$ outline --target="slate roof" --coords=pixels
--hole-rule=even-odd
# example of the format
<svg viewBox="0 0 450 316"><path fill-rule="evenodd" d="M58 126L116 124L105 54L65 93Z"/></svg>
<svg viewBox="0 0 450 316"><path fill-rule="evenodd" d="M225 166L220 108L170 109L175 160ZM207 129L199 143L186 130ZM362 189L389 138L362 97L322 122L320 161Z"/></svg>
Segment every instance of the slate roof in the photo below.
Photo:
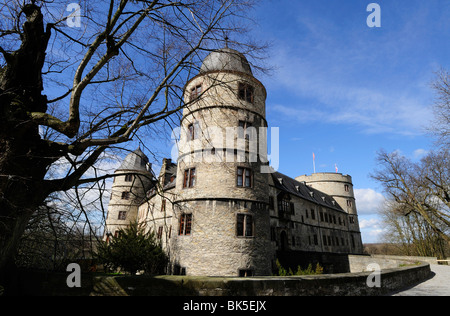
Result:
<svg viewBox="0 0 450 316"><path fill-rule="evenodd" d="M117 170L129 170L145 172L149 172L149 161L147 156L142 152L140 148L139 148L132 152L126 156L124 160L120 166Z"/></svg>
<svg viewBox="0 0 450 316"><path fill-rule="evenodd" d="M276 188L282 191L290 194L304 199L323 206L345 212L334 199L334 198L322 192L307 185L303 182L298 181L278 172L275 172L270 175L272 175L274 184Z"/></svg>
<svg viewBox="0 0 450 316"><path fill-rule="evenodd" d="M211 71L221 71L226 70L233 71L237 71L248 74L248 75L252 75L252 71L247 59L243 54L233 49L227 47L212 52L205 58L200 69L200 73Z"/></svg>

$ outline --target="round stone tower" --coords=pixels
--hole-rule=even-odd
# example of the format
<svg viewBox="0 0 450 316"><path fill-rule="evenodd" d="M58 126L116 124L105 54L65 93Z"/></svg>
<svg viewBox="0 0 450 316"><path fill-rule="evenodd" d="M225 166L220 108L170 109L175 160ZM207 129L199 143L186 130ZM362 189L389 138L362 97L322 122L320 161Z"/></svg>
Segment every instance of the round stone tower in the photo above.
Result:
<svg viewBox="0 0 450 316"><path fill-rule="evenodd" d="M146 192L151 188L153 182L150 170L151 166L146 155L139 148L128 154L120 166L115 172L114 182L112 186L110 201L108 207L108 211L105 230L105 239L116 236L120 230L132 223L137 222L138 207L146 196Z"/></svg>
<svg viewBox="0 0 450 316"><path fill-rule="evenodd" d="M355 200L353 189L352 178L350 175L343 175L339 173L314 173L311 175L303 175L295 178L297 181L304 182L308 185L325 193L333 197L340 206L344 210L348 213L353 215L357 215Z"/></svg>
<svg viewBox="0 0 450 316"><path fill-rule="evenodd" d="M340 173L314 173L312 174L299 176L295 178L297 181L304 182L308 185L329 195L338 203L341 208L349 214L348 228L351 233L352 231L352 244L354 244L356 249L355 252L362 252L362 245L358 217L353 188L352 179L351 175L344 175Z"/></svg>
<svg viewBox="0 0 450 316"><path fill-rule="evenodd" d="M206 57L201 67L200 73L189 81L185 87L185 106L181 123L181 129L176 186L178 197L174 204L174 223L177 227L176 236L171 237L172 259L175 270L190 275L209 275L232 276L267 275L271 273L270 219L268 209L268 174L261 173L262 162L258 153L259 146L265 147L266 141L260 143L260 128L268 127L265 117L265 106L266 92L265 87L253 76L251 68L245 56L237 51L229 48L224 48L213 52ZM267 153L267 148L261 148L260 152Z"/></svg>

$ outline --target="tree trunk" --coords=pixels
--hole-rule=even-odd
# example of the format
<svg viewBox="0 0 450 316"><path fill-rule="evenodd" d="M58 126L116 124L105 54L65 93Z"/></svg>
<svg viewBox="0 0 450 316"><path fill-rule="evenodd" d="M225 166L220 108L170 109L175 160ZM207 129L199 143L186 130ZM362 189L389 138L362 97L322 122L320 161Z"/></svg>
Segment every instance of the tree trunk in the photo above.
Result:
<svg viewBox="0 0 450 316"><path fill-rule="evenodd" d="M17 247L31 214L42 204L49 193L44 184L44 179L48 166L60 157L51 152L48 142L40 138L38 125L30 119L29 112L45 112L47 108L47 97L43 95L42 72L50 30L44 31L43 18L39 7L33 4L23 6L23 11L27 19L23 26L23 31L21 35L21 47L16 51L11 53L3 52L7 65L0 71L0 278L8 274L7 267L13 260Z"/></svg>

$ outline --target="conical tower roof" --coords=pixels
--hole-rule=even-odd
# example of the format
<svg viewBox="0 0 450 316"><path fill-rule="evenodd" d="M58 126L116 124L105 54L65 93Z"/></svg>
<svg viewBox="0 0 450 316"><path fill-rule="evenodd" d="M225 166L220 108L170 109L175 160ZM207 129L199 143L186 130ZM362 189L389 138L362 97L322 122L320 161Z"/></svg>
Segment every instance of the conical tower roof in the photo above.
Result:
<svg viewBox="0 0 450 316"><path fill-rule="evenodd" d="M150 166L148 158L142 151L140 148L139 148L127 155L124 160L120 166L117 170L129 170L145 172L149 172Z"/></svg>
<svg viewBox="0 0 450 316"><path fill-rule="evenodd" d="M212 71L235 71L244 73L252 76L252 71L249 63L245 56L241 53L231 48L226 47L212 52L204 59L199 73L204 73Z"/></svg>

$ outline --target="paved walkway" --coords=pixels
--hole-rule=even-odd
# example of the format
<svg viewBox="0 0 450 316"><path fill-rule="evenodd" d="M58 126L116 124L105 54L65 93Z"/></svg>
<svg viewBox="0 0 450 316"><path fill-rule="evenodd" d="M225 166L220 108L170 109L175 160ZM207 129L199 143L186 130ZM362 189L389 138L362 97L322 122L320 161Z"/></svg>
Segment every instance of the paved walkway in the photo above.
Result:
<svg viewBox="0 0 450 316"><path fill-rule="evenodd" d="M392 295L395 296L450 296L450 265L430 265L431 270L434 275L429 279L417 285L399 292Z"/></svg>

